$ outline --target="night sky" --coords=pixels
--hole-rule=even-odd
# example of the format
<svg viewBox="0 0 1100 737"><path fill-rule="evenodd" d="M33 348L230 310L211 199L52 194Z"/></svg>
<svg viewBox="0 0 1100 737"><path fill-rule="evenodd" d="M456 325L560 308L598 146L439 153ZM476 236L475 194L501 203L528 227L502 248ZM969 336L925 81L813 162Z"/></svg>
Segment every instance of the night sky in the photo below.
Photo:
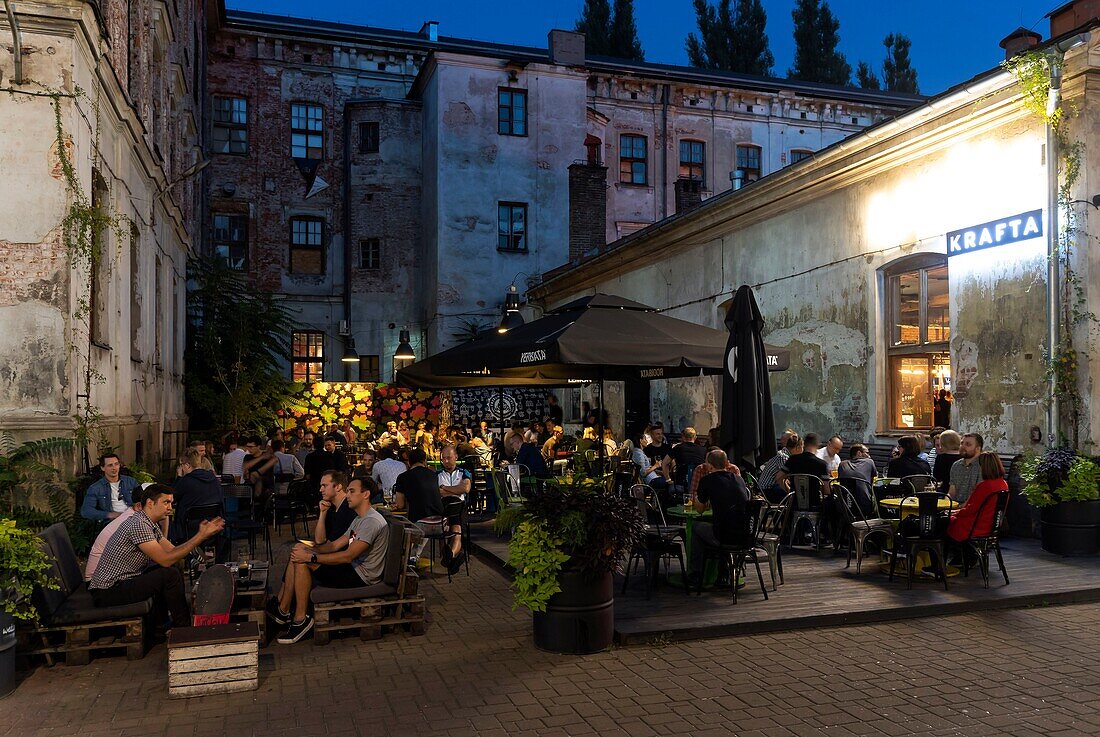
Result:
<svg viewBox="0 0 1100 737"><path fill-rule="evenodd" d="M854 71L858 61L867 60L880 75L885 51L881 40L890 32L906 33L913 41L912 55L922 94L935 94L996 65L1004 56L997 42L1020 25L1048 37L1050 25L1044 16L1066 0L928 0L918 1L830 0L829 4L840 23L841 47ZM584 0L427 0L408 2L369 0L314 0L309 3L287 0L226 0L232 8L416 31L425 20L439 20L441 35L543 47L550 28L572 28ZM696 28L691 0L635 0L638 31L648 61L687 64L684 38ZM792 19L793 0L764 0L776 76L785 76L793 58Z"/></svg>

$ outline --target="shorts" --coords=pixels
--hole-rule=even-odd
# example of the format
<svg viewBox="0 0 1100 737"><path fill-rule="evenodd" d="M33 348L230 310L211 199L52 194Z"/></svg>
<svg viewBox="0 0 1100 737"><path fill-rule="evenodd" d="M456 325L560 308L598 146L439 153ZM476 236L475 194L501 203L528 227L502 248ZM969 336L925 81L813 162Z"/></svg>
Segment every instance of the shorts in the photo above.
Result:
<svg viewBox="0 0 1100 737"><path fill-rule="evenodd" d="M334 565L321 565L313 571L313 580L315 585L331 588L355 588L368 585L360 577L353 565L347 563Z"/></svg>
<svg viewBox="0 0 1100 737"><path fill-rule="evenodd" d="M462 511L465 505L465 501L457 497L445 497L443 500L443 516L446 521L447 527L461 526Z"/></svg>

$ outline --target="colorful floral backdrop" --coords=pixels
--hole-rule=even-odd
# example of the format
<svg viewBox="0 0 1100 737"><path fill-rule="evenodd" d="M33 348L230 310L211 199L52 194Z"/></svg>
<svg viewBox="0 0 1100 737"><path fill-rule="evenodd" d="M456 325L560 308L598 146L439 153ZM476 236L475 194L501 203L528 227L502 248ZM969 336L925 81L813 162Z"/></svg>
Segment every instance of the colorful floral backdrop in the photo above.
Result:
<svg viewBox="0 0 1100 737"><path fill-rule="evenodd" d="M416 391L393 385L355 382L318 382L304 385L300 393L295 395L283 413L285 428L303 426L313 430L349 419L356 430L378 434L389 420L403 420L413 425L423 418L437 425L441 421L444 398L442 392Z"/></svg>

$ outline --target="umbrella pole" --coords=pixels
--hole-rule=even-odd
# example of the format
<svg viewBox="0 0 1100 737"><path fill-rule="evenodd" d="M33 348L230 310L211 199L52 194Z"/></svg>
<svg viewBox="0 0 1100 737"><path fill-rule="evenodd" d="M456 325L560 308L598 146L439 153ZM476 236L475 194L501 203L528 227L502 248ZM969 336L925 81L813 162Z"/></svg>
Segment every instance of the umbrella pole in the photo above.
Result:
<svg viewBox="0 0 1100 737"><path fill-rule="evenodd" d="M504 423L504 409L503 405L504 391L503 385L499 387L499 401L498 406L500 430L500 435L498 440L501 445L501 454L503 458L504 452L503 443L505 434Z"/></svg>
<svg viewBox="0 0 1100 737"><path fill-rule="evenodd" d="M598 426L599 430L598 437L598 448L601 471L604 467L605 453L606 449L604 439L605 428L604 427L604 392L603 373L601 367L598 380L598 402L599 406L598 413Z"/></svg>

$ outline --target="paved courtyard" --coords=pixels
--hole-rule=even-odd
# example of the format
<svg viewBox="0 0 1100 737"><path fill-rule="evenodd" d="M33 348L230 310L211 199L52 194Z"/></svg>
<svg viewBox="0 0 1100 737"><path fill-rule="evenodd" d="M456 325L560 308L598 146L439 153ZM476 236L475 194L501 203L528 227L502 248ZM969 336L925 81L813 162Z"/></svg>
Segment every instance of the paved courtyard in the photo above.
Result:
<svg viewBox="0 0 1100 737"><path fill-rule="evenodd" d="M426 583L431 619L426 636L387 635L382 641L337 640L325 647L272 645L262 652L259 691L186 700L167 700L165 648L160 644L140 662L102 658L83 668L37 668L0 707L0 735L135 735L249 735L301 737L311 735L630 735L689 734L781 737L787 735L1100 735L1100 604L1039 608L681 643L654 642L582 658L537 652L530 642L528 614L512 610L507 580L475 559L470 575Z"/></svg>

